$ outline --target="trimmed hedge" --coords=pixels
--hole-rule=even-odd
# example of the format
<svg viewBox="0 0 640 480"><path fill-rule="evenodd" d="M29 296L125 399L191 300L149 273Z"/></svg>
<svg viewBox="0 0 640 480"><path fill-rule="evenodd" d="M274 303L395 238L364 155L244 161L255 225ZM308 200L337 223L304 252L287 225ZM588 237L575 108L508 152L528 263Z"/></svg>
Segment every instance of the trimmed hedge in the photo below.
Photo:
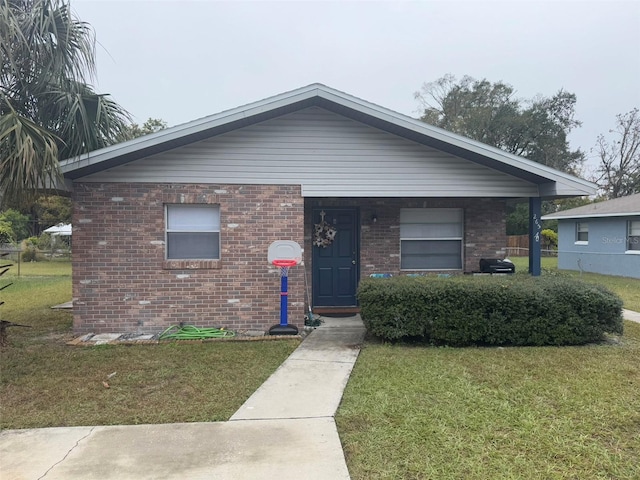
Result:
<svg viewBox="0 0 640 480"><path fill-rule="evenodd" d="M362 319L369 333L387 340L409 339L453 346L480 345L577 345L602 340L604 332L621 334L623 330L622 301L618 296L602 287L570 278L517 276L470 276L446 278L420 277L369 278L361 280L358 291Z"/></svg>

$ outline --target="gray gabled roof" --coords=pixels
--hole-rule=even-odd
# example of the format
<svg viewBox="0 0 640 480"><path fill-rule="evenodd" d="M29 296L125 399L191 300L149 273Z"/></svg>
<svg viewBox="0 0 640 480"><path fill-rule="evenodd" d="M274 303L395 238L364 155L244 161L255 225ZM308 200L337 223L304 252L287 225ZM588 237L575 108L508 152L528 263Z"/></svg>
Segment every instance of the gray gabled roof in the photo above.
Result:
<svg viewBox="0 0 640 480"><path fill-rule="evenodd" d="M594 203L544 216L543 215L542 220L588 218L613 217L628 216L640 216L640 193L601 202Z"/></svg>
<svg viewBox="0 0 640 480"><path fill-rule="evenodd" d="M593 183L473 140L447 131L320 84L313 84L295 90L173 127L142 137L91 152L81 156L61 161L61 168L65 178L73 180L149 156L312 106L317 106L371 126L477 163L538 185L539 195L543 197L594 195L597 189Z"/></svg>

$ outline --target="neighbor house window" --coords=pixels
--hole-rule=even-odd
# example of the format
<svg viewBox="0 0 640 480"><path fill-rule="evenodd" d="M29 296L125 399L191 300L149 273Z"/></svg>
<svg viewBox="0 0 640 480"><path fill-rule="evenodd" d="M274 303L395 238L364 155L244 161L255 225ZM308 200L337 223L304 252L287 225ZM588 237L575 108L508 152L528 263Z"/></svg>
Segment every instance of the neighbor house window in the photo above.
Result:
<svg viewBox="0 0 640 480"><path fill-rule="evenodd" d="M576 225L576 242L584 243L588 243L589 225L588 223L582 222L578 222Z"/></svg>
<svg viewBox="0 0 640 480"><path fill-rule="evenodd" d="M218 205L183 205L166 205L166 251L167 259L191 259L196 260L220 258L220 210Z"/></svg>
<svg viewBox="0 0 640 480"><path fill-rule="evenodd" d="M400 234L401 270L462 270L463 209L418 208L401 209L400 216Z"/></svg>
<svg viewBox="0 0 640 480"><path fill-rule="evenodd" d="M640 251L640 220L638 221L628 221L628 245L627 251Z"/></svg>

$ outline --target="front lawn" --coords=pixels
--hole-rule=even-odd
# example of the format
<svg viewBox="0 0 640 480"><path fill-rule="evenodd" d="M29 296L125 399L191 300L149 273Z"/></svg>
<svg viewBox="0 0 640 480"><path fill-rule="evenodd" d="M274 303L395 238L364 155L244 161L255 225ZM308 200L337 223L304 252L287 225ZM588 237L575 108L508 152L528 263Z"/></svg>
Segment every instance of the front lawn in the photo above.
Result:
<svg viewBox="0 0 640 480"><path fill-rule="evenodd" d="M475 348L436 348L369 343L363 348L346 390L336 418L352 479L547 479L556 478L595 479L640 479L640 324L625 321L625 336L617 343L579 347Z"/></svg>
<svg viewBox="0 0 640 480"><path fill-rule="evenodd" d="M352 479L359 479L636 479L640 476L640 324L626 321L624 337L610 337L610 343L577 347L463 348L439 348L402 344L390 345L371 340L365 343L346 389L336 420ZM586 281L602 284L622 297L625 308L640 311L640 279L561 271L560 275L578 276ZM557 258L543 258L543 274L554 274L557 268ZM527 271L528 258L513 258L517 271Z"/></svg>
<svg viewBox="0 0 640 480"><path fill-rule="evenodd" d="M32 326L28 328L9 327L9 345L0 350L0 428L26 428L60 426L187 422L227 420L299 344L294 340L259 342L213 342L207 343L122 346L70 347L64 342L72 339L70 311L50 310L51 306L71 300L70 266L67 262L40 262L22 264L20 278L13 272L0 278L0 287L9 282L15 283L0 293L6 303L0 307L3 319Z"/></svg>

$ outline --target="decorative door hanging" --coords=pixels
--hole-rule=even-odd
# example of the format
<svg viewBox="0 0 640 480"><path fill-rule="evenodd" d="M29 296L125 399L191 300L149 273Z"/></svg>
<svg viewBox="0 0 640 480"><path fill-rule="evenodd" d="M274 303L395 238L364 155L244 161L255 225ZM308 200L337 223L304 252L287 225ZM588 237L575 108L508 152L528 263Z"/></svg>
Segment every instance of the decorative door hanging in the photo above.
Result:
<svg viewBox="0 0 640 480"><path fill-rule="evenodd" d="M331 245L335 238L337 231L334 227L325 221L326 214L324 210L320 212L321 222L314 225L315 234L313 244L318 247L326 248L327 246Z"/></svg>

